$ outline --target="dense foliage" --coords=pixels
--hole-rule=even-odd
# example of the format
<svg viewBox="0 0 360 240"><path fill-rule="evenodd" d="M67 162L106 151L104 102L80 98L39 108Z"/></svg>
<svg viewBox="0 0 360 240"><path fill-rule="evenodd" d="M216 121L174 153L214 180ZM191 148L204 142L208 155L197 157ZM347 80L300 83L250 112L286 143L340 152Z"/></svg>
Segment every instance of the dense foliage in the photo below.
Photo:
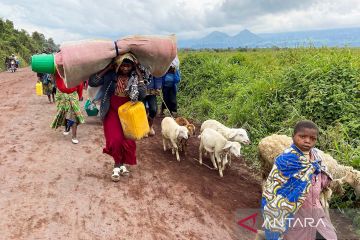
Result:
<svg viewBox="0 0 360 240"><path fill-rule="evenodd" d="M53 52L57 51L58 47L54 42L52 38L46 39L44 35L35 31L31 35L24 30L20 30L15 29L12 21L8 20L4 20L0 18L0 71L2 71L6 68L4 64L6 56L10 56L12 54L16 55L20 61L21 66L26 66L29 62L32 55L37 53L48 52Z"/></svg>
<svg viewBox="0 0 360 240"><path fill-rule="evenodd" d="M242 147L242 153L253 168L259 168L259 162L257 152L257 145L260 139L274 133L285 134L291 136L293 127L298 120L307 119L313 120L320 128L319 148L329 153L341 163L360 169L360 49L299 48L294 49L216 52L212 51L196 52L180 52L182 80L179 89L179 105L181 114L199 122L212 118L217 120L231 127L243 127L247 129L253 145ZM331 206L344 208L355 208L360 206L360 201L356 200L352 189L348 188L347 192L343 197L338 196L334 197ZM356 218L355 223L360 227L360 219Z"/></svg>

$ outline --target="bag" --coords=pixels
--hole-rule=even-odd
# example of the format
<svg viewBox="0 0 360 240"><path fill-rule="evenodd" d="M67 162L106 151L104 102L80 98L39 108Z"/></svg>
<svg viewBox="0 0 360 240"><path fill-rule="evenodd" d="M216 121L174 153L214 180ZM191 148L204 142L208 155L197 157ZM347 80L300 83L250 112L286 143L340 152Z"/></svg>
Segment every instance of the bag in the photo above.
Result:
<svg viewBox="0 0 360 240"><path fill-rule="evenodd" d="M101 86L95 87L88 86L87 91L88 97L90 101L95 102L101 100L105 93L104 85L99 85Z"/></svg>
<svg viewBox="0 0 360 240"><path fill-rule="evenodd" d="M130 101L122 105L118 109L118 113L119 117L122 127L124 135L126 138L134 140L139 140L141 139L150 132L150 128L148 122L145 107L143 103L139 101L134 103Z"/></svg>
<svg viewBox="0 0 360 240"><path fill-rule="evenodd" d="M88 99L85 104L84 107L85 110L88 116L97 116L99 112L99 111L95 103L92 102Z"/></svg>

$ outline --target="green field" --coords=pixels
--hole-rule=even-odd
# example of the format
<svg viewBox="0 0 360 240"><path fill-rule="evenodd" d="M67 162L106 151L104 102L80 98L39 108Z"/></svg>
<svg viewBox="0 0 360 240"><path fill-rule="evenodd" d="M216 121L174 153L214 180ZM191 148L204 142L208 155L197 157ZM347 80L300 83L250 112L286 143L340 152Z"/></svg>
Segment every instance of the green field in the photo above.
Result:
<svg viewBox="0 0 360 240"><path fill-rule="evenodd" d="M199 122L212 118L232 127L243 127L247 129L253 144L249 147L244 147L244 154L248 161L256 167L257 163L257 144L260 139L273 133L280 133L291 135L294 124L301 119L311 119L319 125L321 132L318 146L330 153L341 162L359 168L360 162L360 49L328 49L303 48L299 49L270 50L213 52L180 52L182 80L179 89L179 104L181 114Z"/></svg>
<svg viewBox="0 0 360 240"><path fill-rule="evenodd" d="M360 169L360 49L306 48L296 49L270 49L246 51L224 51L180 52L182 79L178 90L179 113L200 123L207 119L215 119L230 127L243 127L248 131L252 144L241 149L249 166L256 169L260 168L257 152L257 145L260 139L274 133L285 134L291 136L293 127L297 121L304 119L313 120L320 128L319 148L329 153L341 163ZM353 191L349 189L344 197L333 197L332 207L346 207L350 208L359 207L359 201L356 201ZM360 218L354 220L360 225Z"/></svg>

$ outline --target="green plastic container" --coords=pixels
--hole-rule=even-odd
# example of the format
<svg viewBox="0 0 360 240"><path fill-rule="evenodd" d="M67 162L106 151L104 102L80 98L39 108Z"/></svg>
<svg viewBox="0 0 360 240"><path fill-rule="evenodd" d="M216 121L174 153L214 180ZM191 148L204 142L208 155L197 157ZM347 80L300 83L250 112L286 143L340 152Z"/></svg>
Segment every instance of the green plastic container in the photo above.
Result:
<svg viewBox="0 0 360 240"><path fill-rule="evenodd" d="M99 111L96 106L95 104L91 103L92 102L88 99L85 104L84 107L85 110L88 116L97 116L99 112Z"/></svg>
<svg viewBox="0 0 360 240"><path fill-rule="evenodd" d="M55 68L54 55L52 54L40 54L36 55L33 55L31 59L32 72L33 71L39 73L47 73L51 74L55 73Z"/></svg>

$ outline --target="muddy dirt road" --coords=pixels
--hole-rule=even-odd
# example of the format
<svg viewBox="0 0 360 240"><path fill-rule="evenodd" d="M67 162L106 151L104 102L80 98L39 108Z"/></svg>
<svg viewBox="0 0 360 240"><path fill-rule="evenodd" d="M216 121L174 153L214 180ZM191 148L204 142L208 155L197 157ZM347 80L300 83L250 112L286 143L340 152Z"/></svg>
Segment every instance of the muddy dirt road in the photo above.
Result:
<svg viewBox="0 0 360 240"><path fill-rule="evenodd" d="M222 239L241 239L237 232L235 213L238 208L255 208L259 206L260 192L259 180L254 178L255 173L251 173L241 160L233 161L233 167L226 170L223 179L219 178L218 173L196 163L192 158L197 158L198 138L190 139L189 158L178 163L170 152L163 153L159 131L160 118L155 120L157 136L139 141L137 149L138 165L130 168L131 176L122 178L117 184L111 181L110 176L114 161L102 152L104 142L101 121L96 117L87 117L86 124L80 126L78 130L79 145L71 144L71 137L62 135L62 129L54 130L49 127L56 111L54 104L49 104L46 96L39 97L35 95L36 74L26 68L14 73L0 73L0 123L1 129L0 150L0 239Z"/></svg>

